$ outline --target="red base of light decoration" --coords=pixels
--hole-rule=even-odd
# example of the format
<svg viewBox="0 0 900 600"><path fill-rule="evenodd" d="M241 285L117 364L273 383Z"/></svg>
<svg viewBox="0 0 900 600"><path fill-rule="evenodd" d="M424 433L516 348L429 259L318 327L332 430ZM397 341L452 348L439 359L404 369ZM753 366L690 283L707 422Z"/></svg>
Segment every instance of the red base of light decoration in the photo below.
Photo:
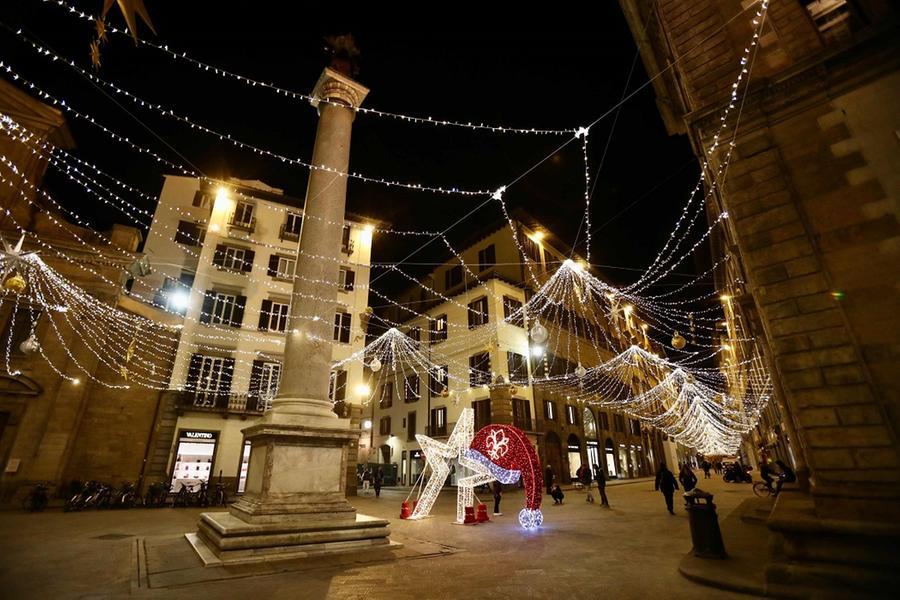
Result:
<svg viewBox="0 0 900 600"><path fill-rule="evenodd" d="M408 519L411 514L410 506L408 501L403 501L401 506L401 510L399 518L402 519Z"/></svg>
<svg viewBox="0 0 900 600"><path fill-rule="evenodd" d="M487 511L487 506L483 503L479 503L477 507L477 514L476 519L478 523L481 523L490 521Z"/></svg>
<svg viewBox="0 0 900 600"><path fill-rule="evenodd" d="M477 521L473 507L467 506L465 509L465 513L464 524L468 525L472 525L477 524Z"/></svg>

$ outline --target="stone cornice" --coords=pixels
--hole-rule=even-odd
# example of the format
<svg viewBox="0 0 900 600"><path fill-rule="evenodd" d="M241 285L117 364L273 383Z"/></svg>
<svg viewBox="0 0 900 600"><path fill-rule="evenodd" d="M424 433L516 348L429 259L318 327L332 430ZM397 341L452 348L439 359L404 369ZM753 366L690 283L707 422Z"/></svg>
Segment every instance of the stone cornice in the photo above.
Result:
<svg viewBox="0 0 900 600"><path fill-rule="evenodd" d="M369 89L347 76L326 66L313 90L311 103L318 108L321 99L342 103L354 109L360 106L369 92Z"/></svg>

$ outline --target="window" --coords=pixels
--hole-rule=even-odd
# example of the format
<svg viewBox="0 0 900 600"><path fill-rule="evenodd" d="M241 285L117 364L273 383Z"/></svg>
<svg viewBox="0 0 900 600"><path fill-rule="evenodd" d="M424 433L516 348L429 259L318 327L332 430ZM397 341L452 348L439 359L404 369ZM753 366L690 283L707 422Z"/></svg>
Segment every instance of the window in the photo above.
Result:
<svg viewBox="0 0 900 600"><path fill-rule="evenodd" d="M507 352L507 359L508 373L510 381L523 381L527 380L527 366L525 356L512 352Z"/></svg>
<svg viewBox="0 0 900 600"><path fill-rule="evenodd" d="M227 407L227 402L230 391L235 359L231 358L192 354L190 362L185 387L187 391L194 393L194 405L202 407Z"/></svg>
<svg viewBox="0 0 900 600"><path fill-rule="evenodd" d="M379 425L379 433L382 435L391 435L391 416L385 416L381 417Z"/></svg>
<svg viewBox="0 0 900 600"><path fill-rule="evenodd" d="M347 388L347 371L343 369L331 371L329 383L329 397L332 401L336 402L345 400Z"/></svg>
<svg viewBox="0 0 900 600"><path fill-rule="evenodd" d="M487 296L478 299L468 304L468 326L470 330L480 326L487 324L489 320L488 305Z"/></svg>
<svg viewBox="0 0 900 600"><path fill-rule="evenodd" d="M291 280L294 278L296 258L276 254L272 254L270 257L267 272L267 276L279 279Z"/></svg>
<svg viewBox="0 0 900 600"><path fill-rule="evenodd" d="M289 213L287 215L286 220L282 227L282 237L289 237L298 238L300 234L302 226L302 215L298 213Z"/></svg>
<svg viewBox="0 0 900 600"><path fill-rule="evenodd" d="M15 313L15 318L9 320L2 338L3 347L6 348L7 342L12 354L20 356L24 354L20 348L21 343L28 339L31 335L33 322L35 327L42 312L39 307L33 307L29 305L20 304Z"/></svg>
<svg viewBox="0 0 900 600"><path fill-rule="evenodd" d="M248 249L222 245L217 245L216 249L213 256L213 264L222 269L227 269L245 273L251 271L255 255L254 251Z"/></svg>
<svg viewBox="0 0 900 600"><path fill-rule="evenodd" d="M379 402L379 408L389 408L392 406L393 394L393 382L387 382L382 385L381 392L381 396Z"/></svg>
<svg viewBox="0 0 900 600"><path fill-rule="evenodd" d="M350 343L351 314L343 311L335 312L333 340L342 343Z"/></svg>
<svg viewBox="0 0 900 600"><path fill-rule="evenodd" d="M478 252L479 271L484 271L496 265L496 258L495 245L491 244Z"/></svg>
<svg viewBox="0 0 900 600"><path fill-rule="evenodd" d="M610 430L609 423L609 417L607 413L603 412L599 412L600 421L601 429L608 431Z"/></svg>
<svg viewBox="0 0 900 600"><path fill-rule="evenodd" d="M253 217L254 205L246 202L237 202L232 218L231 224L240 227L248 228L253 226Z"/></svg>
<svg viewBox="0 0 900 600"><path fill-rule="evenodd" d="M447 340L447 315L445 314L435 318L431 323L430 339L431 343L435 343Z"/></svg>
<svg viewBox="0 0 900 600"><path fill-rule="evenodd" d="M518 300L508 296L503 296L504 317L505 321L513 325L520 327L524 327L524 311L522 310L523 304Z"/></svg>
<svg viewBox="0 0 900 600"><path fill-rule="evenodd" d="M205 208L210 208L212 204L213 198L208 194L202 191L196 191L192 201L192 206L196 207Z"/></svg>
<svg viewBox="0 0 900 600"><path fill-rule="evenodd" d="M338 289L345 291L353 291L355 280L355 272L342 266L339 271L339 276Z"/></svg>
<svg viewBox="0 0 900 600"><path fill-rule="evenodd" d="M205 239L206 227L194 222L179 220L174 239L175 242L189 246L196 247L201 245Z"/></svg>
<svg viewBox="0 0 900 600"><path fill-rule="evenodd" d="M540 264L541 260L540 247L537 242L526 235L522 237L522 246L525 256L532 261Z"/></svg>
<svg viewBox="0 0 900 600"><path fill-rule="evenodd" d="M456 265L445 272L445 290L448 290L453 287L462 283L462 277L463 273L461 265Z"/></svg>
<svg viewBox="0 0 900 600"><path fill-rule="evenodd" d="M408 337L413 341L417 343L421 341L421 328L418 326L414 326L409 329L408 333Z"/></svg>
<svg viewBox="0 0 900 600"><path fill-rule="evenodd" d="M470 386L474 387L489 384L491 379L491 374L490 353L484 352L469 357L469 374Z"/></svg>
<svg viewBox="0 0 900 600"><path fill-rule="evenodd" d="M258 329L265 331L283 332L286 331L289 312L289 304L266 299L262 301L259 318Z"/></svg>
<svg viewBox="0 0 900 600"><path fill-rule="evenodd" d="M618 414L614 414L613 416L615 431L620 432L624 432L625 428L624 425L624 419L622 415Z"/></svg>
<svg viewBox="0 0 900 600"><path fill-rule="evenodd" d="M420 397L420 393L419 389L420 383L419 377L416 373L405 376L405 382L404 399L406 403L416 402Z"/></svg>
<svg viewBox="0 0 900 600"><path fill-rule="evenodd" d="M435 408L431 410L429 435L434 436L447 436L447 411L446 407L441 407L439 408Z"/></svg>
<svg viewBox="0 0 900 600"><path fill-rule="evenodd" d="M530 408L530 404L527 400L521 399L513 398L512 402L513 412L513 424L517 427L526 431L532 430Z"/></svg>
<svg viewBox="0 0 900 600"><path fill-rule="evenodd" d="M544 400L544 415L546 420L555 421L557 418L557 413L556 406L555 402L548 400Z"/></svg>
<svg viewBox="0 0 900 600"><path fill-rule="evenodd" d="M640 437L641 433L640 421L632 419L630 422L631 430L631 434Z"/></svg>
<svg viewBox="0 0 900 600"><path fill-rule="evenodd" d="M477 431L491 423L491 400L489 398L471 402L474 413L475 430Z"/></svg>
<svg viewBox="0 0 900 600"><path fill-rule="evenodd" d="M417 413L418 412L414 411L408 413L407 420L407 441L415 441Z"/></svg>
<svg viewBox="0 0 900 600"><path fill-rule="evenodd" d="M569 425L577 425L579 421L576 407L571 405L566 405L566 423Z"/></svg>
<svg viewBox="0 0 900 600"><path fill-rule="evenodd" d="M270 406L271 400L276 397L282 369L281 363L272 361L267 361L255 360L252 365L248 396L262 401L255 407L260 413Z"/></svg>
<svg viewBox="0 0 900 600"><path fill-rule="evenodd" d="M433 367L429 372L429 390L432 397L439 396L446 396L448 392L448 365Z"/></svg>
<svg viewBox="0 0 900 600"><path fill-rule="evenodd" d="M246 297L228 293L209 290L205 294L199 319L201 323L214 324L223 324L238 327L242 326Z"/></svg>
<svg viewBox="0 0 900 600"><path fill-rule="evenodd" d="M343 253L350 254L354 251L354 245L350 235L351 230L349 225L344 225L342 232L342 238L341 249Z"/></svg>

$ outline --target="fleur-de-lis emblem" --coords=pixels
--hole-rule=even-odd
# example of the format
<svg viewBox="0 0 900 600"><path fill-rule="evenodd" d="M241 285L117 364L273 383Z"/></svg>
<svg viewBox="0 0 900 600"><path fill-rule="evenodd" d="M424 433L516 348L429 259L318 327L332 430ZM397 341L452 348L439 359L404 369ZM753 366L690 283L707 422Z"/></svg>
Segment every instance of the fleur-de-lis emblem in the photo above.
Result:
<svg viewBox="0 0 900 600"><path fill-rule="evenodd" d="M491 460L497 461L496 460L505 456L508 451L509 438L508 440L502 430L491 430L486 441L488 454Z"/></svg>

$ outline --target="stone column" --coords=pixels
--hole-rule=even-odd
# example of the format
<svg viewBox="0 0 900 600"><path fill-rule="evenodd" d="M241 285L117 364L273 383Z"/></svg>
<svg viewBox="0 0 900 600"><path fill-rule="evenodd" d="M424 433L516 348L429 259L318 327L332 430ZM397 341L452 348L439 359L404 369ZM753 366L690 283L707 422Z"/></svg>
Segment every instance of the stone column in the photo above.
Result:
<svg viewBox="0 0 900 600"><path fill-rule="evenodd" d="M369 90L343 74L326 67L311 95L330 102L317 102L320 117L312 161L319 168L310 173L299 250L290 325L279 392L272 409L258 423L242 431L252 445L245 494L225 512L202 514L198 532L187 536L205 564L251 562L300 557L389 546L389 521L357 514L346 498L350 454L358 443L360 431L351 427L350 418L338 418L328 397L339 254L345 210L349 150L354 108L362 102Z"/></svg>

